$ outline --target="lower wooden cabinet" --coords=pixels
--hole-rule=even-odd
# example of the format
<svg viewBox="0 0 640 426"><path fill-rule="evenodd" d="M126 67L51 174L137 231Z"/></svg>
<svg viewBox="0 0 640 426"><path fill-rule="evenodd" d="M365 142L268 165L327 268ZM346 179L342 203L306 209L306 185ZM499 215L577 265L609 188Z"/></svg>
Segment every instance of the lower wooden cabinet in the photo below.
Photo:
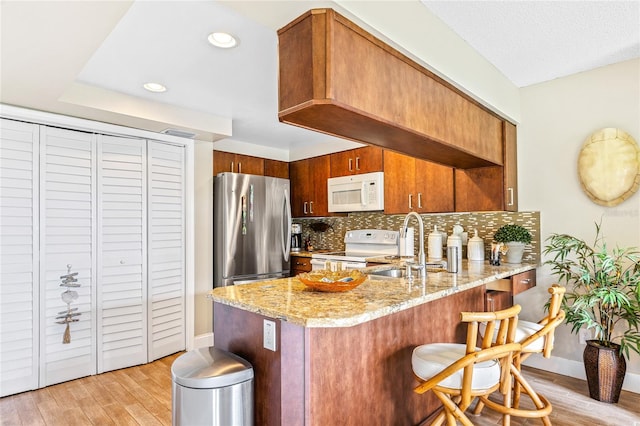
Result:
<svg viewBox="0 0 640 426"><path fill-rule="evenodd" d="M295 276L301 273L307 272L311 272L311 258L305 256L301 256L291 255L291 276Z"/></svg>
<svg viewBox="0 0 640 426"><path fill-rule="evenodd" d="M485 304L485 311L495 311L507 308L513 305L513 296L514 296L536 286L536 269L532 269L512 276L508 278L494 281L486 285Z"/></svg>
<svg viewBox="0 0 640 426"><path fill-rule="evenodd" d="M488 312L501 310L509 308L513 305L513 298L511 293L497 290L488 290L485 294L485 311Z"/></svg>

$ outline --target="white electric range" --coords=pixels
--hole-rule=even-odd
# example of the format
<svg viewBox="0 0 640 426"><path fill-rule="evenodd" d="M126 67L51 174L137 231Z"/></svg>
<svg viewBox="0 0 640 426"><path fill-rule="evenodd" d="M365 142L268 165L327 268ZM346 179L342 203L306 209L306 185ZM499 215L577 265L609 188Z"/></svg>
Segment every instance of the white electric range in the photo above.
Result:
<svg viewBox="0 0 640 426"><path fill-rule="evenodd" d="M371 229L346 231L344 240L345 246L345 251L321 253L313 253L311 259L312 270L330 269L334 270L347 269L345 270L358 269L366 267L366 259L382 256L398 256L399 231Z"/></svg>

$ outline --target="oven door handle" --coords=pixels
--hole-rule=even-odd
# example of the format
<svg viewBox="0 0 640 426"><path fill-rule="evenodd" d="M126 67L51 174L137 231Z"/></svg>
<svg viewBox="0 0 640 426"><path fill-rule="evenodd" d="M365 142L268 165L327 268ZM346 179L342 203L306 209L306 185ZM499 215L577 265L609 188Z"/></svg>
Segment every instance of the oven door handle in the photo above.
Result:
<svg viewBox="0 0 640 426"><path fill-rule="evenodd" d="M346 269L359 269L364 268L366 267L366 263L362 262L342 262L343 268Z"/></svg>
<svg viewBox="0 0 640 426"><path fill-rule="evenodd" d="M310 263L312 267L312 270L318 270L331 269L331 265L340 263L343 269L358 269L366 267L366 262L353 262L341 261L336 259L332 260L326 259L311 259Z"/></svg>

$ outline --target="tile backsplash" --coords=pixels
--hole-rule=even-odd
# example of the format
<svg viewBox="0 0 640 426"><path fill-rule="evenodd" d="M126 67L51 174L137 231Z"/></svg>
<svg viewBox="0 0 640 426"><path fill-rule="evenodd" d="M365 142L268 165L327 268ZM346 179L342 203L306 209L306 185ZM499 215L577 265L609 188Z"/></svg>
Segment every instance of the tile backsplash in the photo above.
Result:
<svg viewBox="0 0 640 426"><path fill-rule="evenodd" d="M437 224L438 230L451 234L453 225L461 225L471 238L474 234L474 229L478 229L478 236L484 239L485 247L485 259L489 259L490 244L497 229L506 224L512 223L521 225L528 229L532 236L532 242L525 247L523 261L530 263L538 263L540 259L540 212L485 212L426 214L421 215L424 223L425 231L425 251L427 246L427 236ZM298 223L302 225L303 238L310 236L314 249L344 250L344 236L346 231L356 229L378 229L399 230L403 222L405 215L387 215L380 213L351 213L347 216L318 218L294 218L292 223ZM325 232L314 232L311 227L314 223L323 222L330 226ZM417 252L419 239L418 224L412 218L409 225L415 228L415 248Z"/></svg>

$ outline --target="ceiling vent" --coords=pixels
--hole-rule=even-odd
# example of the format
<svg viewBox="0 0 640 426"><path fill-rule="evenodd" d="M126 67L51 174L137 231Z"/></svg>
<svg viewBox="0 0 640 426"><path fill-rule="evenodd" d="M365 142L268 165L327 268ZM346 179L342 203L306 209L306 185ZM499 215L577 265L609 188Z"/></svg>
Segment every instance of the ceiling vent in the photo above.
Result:
<svg viewBox="0 0 640 426"><path fill-rule="evenodd" d="M196 133L194 133L177 129L168 128L168 129L163 130L161 133L173 136L185 138L192 139L196 136Z"/></svg>

